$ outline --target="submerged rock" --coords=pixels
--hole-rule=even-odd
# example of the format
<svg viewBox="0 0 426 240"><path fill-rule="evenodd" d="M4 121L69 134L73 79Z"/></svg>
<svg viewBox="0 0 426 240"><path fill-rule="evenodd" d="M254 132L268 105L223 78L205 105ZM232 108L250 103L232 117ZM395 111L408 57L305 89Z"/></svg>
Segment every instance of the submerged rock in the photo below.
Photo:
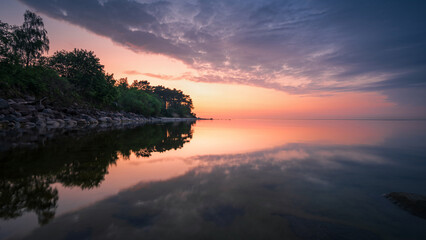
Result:
<svg viewBox="0 0 426 240"><path fill-rule="evenodd" d="M385 197L403 209L416 216L421 218L426 219L426 196L421 195L419 194L400 192L391 192L393 193L386 194Z"/></svg>

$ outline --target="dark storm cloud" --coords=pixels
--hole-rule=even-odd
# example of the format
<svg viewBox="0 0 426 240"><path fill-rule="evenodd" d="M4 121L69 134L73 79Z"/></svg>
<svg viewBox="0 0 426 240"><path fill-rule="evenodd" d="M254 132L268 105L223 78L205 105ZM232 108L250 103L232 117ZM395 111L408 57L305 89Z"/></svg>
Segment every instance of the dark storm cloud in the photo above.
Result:
<svg viewBox="0 0 426 240"><path fill-rule="evenodd" d="M339 1L335 0L323 1L219 1L189 0L185 1L71 0L20 0L29 6L49 16L67 21L109 38L135 51L141 51L166 55L181 60L196 70L198 74L186 78L196 81L217 82L230 82L278 89L294 93L306 93L332 91L393 91L392 97L396 96L394 89L426 89L426 24L426 1Z"/></svg>
<svg viewBox="0 0 426 240"><path fill-rule="evenodd" d="M41 12L56 19L61 19L83 27L97 34L105 36L110 38L114 41L123 45L135 51L143 51L164 54L176 58L191 62L191 59L187 57L192 55L191 49L186 46L173 41L173 39L168 39L158 33L163 32L169 26L161 26L156 15L162 13L163 9L167 8L169 4L162 2L147 4L130 1L108 1L86 0L73 0L51 1L47 0L35 1L28 0L23 2Z"/></svg>

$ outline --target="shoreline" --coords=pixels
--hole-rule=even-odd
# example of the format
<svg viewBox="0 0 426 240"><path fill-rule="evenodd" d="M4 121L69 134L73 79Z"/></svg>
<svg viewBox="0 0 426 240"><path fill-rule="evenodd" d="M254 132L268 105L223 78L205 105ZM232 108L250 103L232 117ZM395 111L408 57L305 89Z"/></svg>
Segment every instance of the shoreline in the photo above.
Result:
<svg viewBox="0 0 426 240"><path fill-rule="evenodd" d="M49 105L45 105L41 102L45 99L37 100L31 96L24 99L4 99L0 98L0 131L15 129L51 129L64 128L68 129L90 127L90 128L97 127L104 128L113 125L121 125L170 122L191 121L200 120L196 118L170 117L146 117L142 115L129 112L124 112L108 111L96 109L83 108L76 105L69 107L58 107Z"/></svg>
<svg viewBox="0 0 426 240"><path fill-rule="evenodd" d="M94 109L83 108L76 105L71 107L60 107L43 104L41 100L36 100L28 96L26 99L4 99L0 98L0 153L18 148L35 148L47 141L62 135L74 135L78 136L93 133L122 129L134 128L148 124L176 123L185 122L194 122L201 119L197 118L167 117L148 117L138 114L126 112L117 112Z"/></svg>

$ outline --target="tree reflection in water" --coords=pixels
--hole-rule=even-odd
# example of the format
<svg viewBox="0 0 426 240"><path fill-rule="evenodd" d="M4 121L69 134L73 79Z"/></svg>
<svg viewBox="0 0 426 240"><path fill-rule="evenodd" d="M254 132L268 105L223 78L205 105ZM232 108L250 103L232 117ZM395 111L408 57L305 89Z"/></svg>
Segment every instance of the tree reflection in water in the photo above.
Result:
<svg viewBox="0 0 426 240"><path fill-rule="evenodd" d="M84 189L97 188L104 179L110 165L115 164L120 155L126 160L133 153L139 157L149 157L152 152L163 152L168 150L180 148L192 138L192 126L194 122L183 122L159 125L147 125L136 128L123 130L115 130L78 137L66 136L58 138L42 147L35 149L21 149L0 153L0 218L7 219L16 218L27 212L35 212L41 225L48 223L54 217L58 199L58 191L50 185L57 182L69 187L76 186Z"/></svg>

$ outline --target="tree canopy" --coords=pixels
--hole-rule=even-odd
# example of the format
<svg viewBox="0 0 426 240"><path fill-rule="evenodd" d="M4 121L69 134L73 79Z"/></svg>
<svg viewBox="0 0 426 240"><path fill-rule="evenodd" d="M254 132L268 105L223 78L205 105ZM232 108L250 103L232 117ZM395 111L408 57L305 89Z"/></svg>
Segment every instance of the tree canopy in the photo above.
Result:
<svg viewBox="0 0 426 240"><path fill-rule="evenodd" d="M103 104L110 104L116 99L117 92L114 88L115 81L112 75L106 74L104 70L104 66L100 64L100 59L96 57L93 51L89 51L82 49L75 49L69 52L64 50L55 52L53 56L49 58L48 62L50 67L58 73L60 77L66 78L75 87L75 91L84 97L91 101L97 101Z"/></svg>
<svg viewBox="0 0 426 240"><path fill-rule="evenodd" d="M44 27L44 24L41 17L32 12L27 10L24 15L24 22L22 26L13 28L14 31L13 36L13 50L18 53L26 67L30 65L30 64L34 64L36 60L40 58L44 52L48 52L49 48L49 40L47 36L47 32Z"/></svg>
<svg viewBox="0 0 426 240"><path fill-rule="evenodd" d="M147 80L134 80L130 86L126 77L116 81L112 74L106 73L103 65L93 51L82 49L75 49L71 51L59 50L49 57L43 55L49 51L49 42L42 18L31 11L26 11L24 15L24 23L20 26L13 26L0 21L0 94L9 95L30 94L43 97L48 96L54 101L65 103L74 103L78 102L95 107L121 110L138 113L148 116L191 117L196 116L192 112L193 106L191 98L180 90L172 89L162 86L151 86Z"/></svg>

